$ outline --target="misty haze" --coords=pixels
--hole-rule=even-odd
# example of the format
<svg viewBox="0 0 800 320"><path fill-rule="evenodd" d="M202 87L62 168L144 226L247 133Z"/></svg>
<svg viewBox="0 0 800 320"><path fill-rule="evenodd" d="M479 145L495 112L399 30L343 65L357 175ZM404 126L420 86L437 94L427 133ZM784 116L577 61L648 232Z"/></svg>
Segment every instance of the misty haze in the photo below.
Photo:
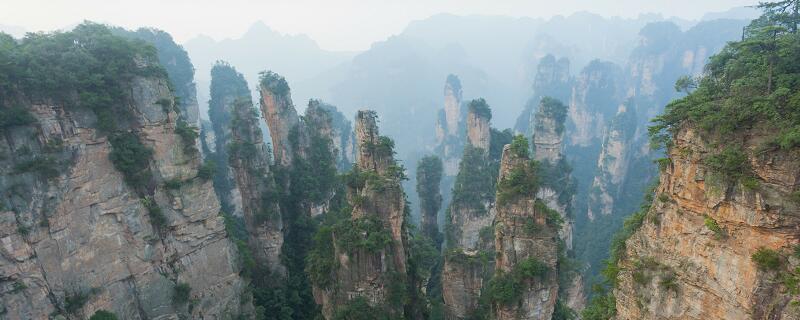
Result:
<svg viewBox="0 0 800 320"><path fill-rule="evenodd" d="M205 1L4 0L0 14L0 319L78 319L483 320L800 319L800 0L498 1L233 0L223 3Z"/></svg>

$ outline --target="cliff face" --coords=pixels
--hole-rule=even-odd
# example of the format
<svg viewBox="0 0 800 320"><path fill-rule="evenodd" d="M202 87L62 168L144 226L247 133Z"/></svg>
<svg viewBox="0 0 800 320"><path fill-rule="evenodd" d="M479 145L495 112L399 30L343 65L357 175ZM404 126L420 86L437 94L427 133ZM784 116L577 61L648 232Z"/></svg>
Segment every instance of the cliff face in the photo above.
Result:
<svg viewBox="0 0 800 320"><path fill-rule="evenodd" d="M238 97L229 104L224 106L230 113L230 141L227 147L229 151L229 162L238 194L241 200L245 228L248 233L249 244L258 263L264 266L271 272L282 274L286 271L281 263L281 250L284 242L283 221L277 199L277 187L270 171L269 151L264 143L261 131L258 125L258 116L249 96Z"/></svg>
<svg viewBox="0 0 800 320"><path fill-rule="evenodd" d="M716 152L700 132L691 127L684 127L677 134L669 154L671 162L662 172L655 198L641 228L626 242L625 258L620 262L619 286L616 290L618 319L797 319L796 311L789 302L795 298L786 286L798 275L792 271L799 263L789 252L797 242L798 204L790 198L800 181L800 163L796 152L771 150L759 153L757 148L765 141L764 134L772 129L764 127L755 129L731 142L741 143L757 183L754 189L740 182L726 182L727 178L706 165L705 159ZM759 268L753 256L760 249L768 249L780 256L789 257L775 269Z"/></svg>
<svg viewBox="0 0 800 320"><path fill-rule="evenodd" d="M299 118L291 99L291 95L289 87L284 78L271 72L262 74L260 87L261 105L261 111L267 122L271 137L274 158L276 163L286 167L292 164L293 151L289 142L292 130L298 126Z"/></svg>
<svg viewBox="0 0 800 320"><path fill-rule="evenodd" d="M558 261L557 230L548 224L547 206L537 205L534 194L522 194L515 196L504 196L503 192L511 192L502 188L504 181L511 181L522 175L534 175L534 169L529 159L513 151L510 145L505 145L499 173L498 199L511 198L503 201L498 200L497 213L495 224L496 270L494 281L500 282L504 277L511 277L521 287L518 293L520 297L518 301L496 302L493 308L495 319L550 319L554 311L559 290L556 270Z"/></svg>
<svg viewBox="0 0 800 320"><path fill-rule="evenodd" d="M458 171L458 163L460 159L460 153L464 144L464 127L465 121L461 106L462 102L462 89L460 81L458 77L452 74L447 77L444 90L444 108L440 110L436 124L436 151L442 159L444 166L444 172L446 176L454 177Z"/></svg>
<svg viewBox="0 0 800 320"><path fill-rule="evenodd" d="M350 122L336 107L318 100L310 100L308 106L304 119L308 123L315 129L320 136L330 138L332 142L329 147L329 152L336 156L336 166L339 171L344 171L350 168L356 160L355 153L356 146L354 133Z"/></svg>
<svg viewBox="0 0 800 320"><path fill-rule="evenodd" d="M376 124L377 116L373 111L358 111L355 128L358 153L357 166L351 174L353 178L348 184L347 201L352 209L341 221L333 226L330 235L332 243L330 261L324 264L333 263L328 273L320 275L326 278L327 286L318 281L314 287L314 296L326 319L331 319L336 315L362 303L371 310L395 317L404 317L403 301L396 298L405 294L406 284L407 263L404 195L399 182L397 167L393 158L393 141L380 135Z"/></svg>
<svg viewBox="0 0 800 320"><path fill-rule="evenodd" d="M490 126L489 122L492 116L486 114L481 110L482 106L480 106L481 102L474 101L470 104L470 108L467 114L467 140L469 144L476 148L479 148L487 152L489 151L490 141L491 138L490 133ZM485 105L485 101L481 104Z"/></svg>
<svg viewBox="0 0 800 320"><path fill-rule="evenodd" d="M597 173L592 182L587 213L588 217L593 220L597 214L604 215L611 215L614 209L615 201L619 198L625 178L629 170L628 166L634 153L638 152L632 140L637 127L635 110L629 110L623 105L619 110L617 115L611 122L607 133L604 138L597 164Z"/></svg>
<svg viewBox="0 0 800 320"><path fill-rule="evenodd" d="M557 60L553 55L548 54L539 61L533 81L533 94L527 103L522 113L518 116L514 129L517 134L522 134L525 136L530 136L534 129L532 125L535 120L534 114L542 98L549 97L562 101L569 101L573 81L570 75L570 63L568 59L563 57Z"/></svg>
<svg viewBox="0 0 800 320"><path fill-rule="evenodd" d="M568 140L571 145L585 147L602 138L607 123L614 114L621 99L622 90L622 70L612 63L595 60L585 67L576 79L569 108L569 127Z"/></svg>
<svg viewBox="0 0 800 320"><path fill-rule="evenodd" d="M100 309L112 311L120 318L131 319L174 318L181 314L194 318L216 318L226 314L237 314L243 305L240 299L244 285L238 274L235 248L227 238L217 199L210 182L197 177L201 162L198 154L179 147L185 143L175 132L178 115L156 102L173 101L166 79L157 77L136 77L124 86L130 91L129 101L114 101L115 107L129 113L124 130L129 130L153 153L148 165L154 183L146 201L142 200L109 158L112 149L108 136L97 130L98 120L92 112L83 108L66 108L59 104L30 104L26 106L35 119L35 123L6 130L0 143L3 155L0 198L4 204L0 214L0 270L2 287L15 289L0 291L7 319L43 319L52 314L62 314L84 319ZM30 163L31 159L54 159L57 172L19 170L21 163ZM177 284L188 284L190 304L174 300ZM163 222L155 222L154 208L159 208ZM164 187L166 181L180 181L176 186Z"/></svg>
<svg viewBox="0 0 800 320"><path fill-rule="evenodd" d="M453 199L447 210L446 225L447 250L445 255L442 276L442 292L445 304L445 315L450 319L463 319L473 314L478 306L481 293L493 270L493 254L492 225L495 215L494 192L498 160L492 158L490 153L491 143L491 133L489 123L491 112L485 101L479 99L471 101L468 113L467 128L468 146L464 149L453 191Z"/></svg>
<svg viewBox="0 0 800 320"><path fill-rule="evenodd" d="M443 169L442 162L438 157L432 156L427 156L420 160L417 166L417 170L416 179L417 183L416 187L420 202L421 228L422 234L426 236L439 249L441 249L441 236L438 225L438 214L441 209L442 203L442 196L440 192L440 188Z"/></svg>

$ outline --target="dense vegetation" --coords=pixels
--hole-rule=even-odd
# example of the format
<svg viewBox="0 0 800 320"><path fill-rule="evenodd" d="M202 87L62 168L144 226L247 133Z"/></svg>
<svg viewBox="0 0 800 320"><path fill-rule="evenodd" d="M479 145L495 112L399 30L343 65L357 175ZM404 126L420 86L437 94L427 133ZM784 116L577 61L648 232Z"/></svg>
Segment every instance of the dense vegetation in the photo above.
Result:
<svg viewBox="0 0 800 320"><path fill-rule="evenodd" d="M439 248L441 243L441 235L436 224L437 216L442 204L442 197L440 191L440 187L443 171L443 165L441 159L435 156L426 156L421 159L417 165L416 182L417 180L416 189L419 197L421 213L428 216L428 221L432 223L422 225L422 233L432 241Z"/></svg>
<svg viewBox="0 0 800 320"><path fill-rule="evenodd" d="M729 44L707 64L704 75L696 79L683 79L677 84L678 89L689 91L694 89L690 94L667 105L664 114L654 119L655 125L650 129L655 144L669 146L671 137L685 125L691 124L710 134L714 142L726 143L731 134L740 134L760 124L768 123L772 128L781 128L773 133L767 147L789 149L800 146L800 63L800 36L797 32L797 25L800 20L797 14L799 3L794 0L787 0L774 3L766 3L759 6L766 11L760 18L755 20L746 28L743 40Z"/></svg>
<svg viewBox="0 0 800 320"><path fill-rule="evenodd" d="M556 126L555 130L558 135L562 134L565 128L564 123L567 116L567 106L565 105L559 100L547 96L543 97L539 105L539 108L536 113L536 119L552 119ZM542 124L538 120L536 124ZM533 130L536 131L538 127Z"/></svg>
<svg viewBox="0 0 800 320"><path fill-rule="evenodd" d="M469 111L479 117L484 118L491 121L492 116L491 109L483 98L478 98L480 99L475 99L471 101L468 105Z"/></svg>

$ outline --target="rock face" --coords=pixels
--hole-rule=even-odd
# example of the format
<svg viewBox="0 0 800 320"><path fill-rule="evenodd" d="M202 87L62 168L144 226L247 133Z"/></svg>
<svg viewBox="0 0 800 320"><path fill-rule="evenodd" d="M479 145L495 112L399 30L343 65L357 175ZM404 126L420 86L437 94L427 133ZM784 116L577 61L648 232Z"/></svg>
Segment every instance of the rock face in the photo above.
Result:
<svg viewBox="0 0 800 320"><path fill-rule="evenodd" d="M617 109L623 92L622 70L613 63L595 60L585 67L575 81L569 108L569 125L568 140L570 145L582 147L587 147L602 138L607 123Z"/></svg>
<svg viewBox="0 0 800 320"><path fill-rule="evenodd" d="M444 91L444 108L440 110L436 124L436 144L435 151L441 158L444 165L444 175L450 177L454 177L458 172L458 165L464 144L464 129L465 121L461 106L462 102L462 88L459 78L455 75L450 74L447 78Z"/></svg>
<svg viewBox="0 0 800 320"><path fill-rule="evenodd" d="M527 265L537 265L544 266L545 270L532 277L522 279L519 302L506 304L497 302L493 307L495 319L550 319L554 311L559 289L557 271L558 253L557 230L549 225L546 206L536 205L535 195L521 195L510 200L498 203L495 225L496 269L495 277L507 276L518 272ZM499 178L500 183L514 173L523 172L534 174L529 159L512 151L511 146L507 144L503 150L503 155L500 167ZM501 198L502 189L498 186L498 198Z"/></svg>
<svg viewBox="0 0 800 320"><path fill-rule="evenodd" d="M587 213L590 220L594 219L597 214L604 215L613 214L615 200L619 198L625 178L629 170L628 167L634 154L639 150L631 150L635 131L631 129L637 127L635 111L623 105L619 109L617 116L611 122L607 133L604 138L597 164L597 172L592 183Z"/></svg>
<svg viewBox="0 0 800 320"><path fill-rule="evenodd" d="M66 108L59 104L26 106L36 119L36 123L7 130L0 141L0 150L6 155L0 163L0 198L4 204L0 214L0 288L0 300L7 319L46 319L50 315L71 313L70 318L87 318L99 309L111 310L121 319L177 318L179 314L187 317L215 319L227 314L236 314L249 302L240 300L245 285L239 276L236 249L228 239L211 182L196 177L201 164L199 154L177 147L185 142L175 133L177 114L159 105L158 101L173 101L166 79L158 77L136 77L124 85L129 93L129 101L114 101L117 109L129 112L130 120L125 126L147 147L153 150L152 159L148 165L155 183L148 201L143 201L108 158L112 149L106 135L97 130L97 118L90 110L79 108ZM14 170L15 165L39 156L57 159L59 170L46 178L38 173ZM188 284L193 307L173 301L174 288L179 284ZM147 209L157 206L166 220L157 228ZM165 181L181 181L177 187L164 188Z"/></svg>
<svg viewBox="0 0 800 320"><path fill-rule="evenodd" d="M440 190L443 168L441 160L437 157L433 156L427 156L420 160L417 166L416 185L417 192L420 200L421 224L422 234L426 236L439 249L441 249L441 235L438 225L438 214L441 209L442 203L442 197Z"/></svg>
<svg viewBox="0 0 800 320"><path fill-rule="evenodd" d="M470 102L467 125L468 144L463 153L453 192L453 199L447 210L446 229L447 251L445 255L442 276L442 292L445 304L445 316L450 319L463 319L474 313L479 305L479 299L485 283L493 273L493 253L492 225L495 216L494 199L494 182L497 170L497 160L492 159L489 151L491 140L490 126L491 112L483 98Z"/></svg>
<svg viewBox="0 0 800 320"><path fill-rule="evenodd" d="M267 72L262 74L260 86L261 104L261 110L270 131L275 162L283 166L288 166L292 164L293 151L289 142L292 130L298 126L299 118L291 99L291 95L289 87L284 78L272 72Z"/></svg>
<svg viewBox="0 0 800 320"><path fill-rule="evenodd" d="M489 120L491 120L491 113L486 111L488 107L483 99L470 101L467 117L467 137L468 143L474 147L479 148L487 152L489 151L491 136Z"/></svg>
<svg viewBox="0 0 800 320"><path fill-rule="evenodd" d="M334 228L332 233L334 265L329 286L325 287L317 285L314 288L314 297L321 306L324 317L329 320L340 310L360 301L366 301L367 306L379 312L384 312L394 317L403 317L404 312L402 302L393 300L396 290L403 290L407 269L407 263L404 195L395 171L396 165L393 158L392 143L388 138L380 136L376 125L377 116L374 111L359 111L356 117L355 129L358 154L355 173L364 178L363 183L348 184L348 203L353 207L346 227ZM361 245L362 241L349 237L380 237L384 241L377 246ZM339 238L353 241L340 241Z"/></svg>
<svg viewBox="0 0 800 320"><path fill-rule="evenodd" d="M669 153L671 164L663 169L653 202L641 228L627 241L624 258L620 262L619 286L615 291L618 319L798 319L796 309L789 303L797 297L786 291L787 280L776 282L776 278L796 279L795 269L800 263L790 253L798 238L798 203L789 198L800 182L800 163L797 152L770 150L760 153L758 148L765 140L763 133L775 129L766 127L756 128L740 136L730 137L728 142L742 145L759 186L751 189L738 182L725 182L727 178L706 165L704 159L717 151L696 129L685 125L676 135ZM772 249L785 259L775 271L759 269L751 256L761 248Z"/></svg>
<svg viewBox="0 0 800 320"><path fill-rule="evenodd" d="M514 129L517 134L522 134L525 136L529 136L533 134L533 130L534 114L541 100L545 97L550 97L563 102L569 102L572 85L572 78L570 74L570 63L568 59L564 57L557 59L552 55L548 54L539 60L533 82L533 94L527 103L523 111L517 119Z"/></svg>
<svg viewBox="0 0 800 320"><path fill-rule="evenodd" d="M329 150L336 158L336 166L339 171L345 171L349 169L356 160L355 153L356 146L354 133L350 121L334 106L318 100L310 100L306 112L305 121L312 124L319 135L330 138L332 143Z"/></svg>
<svg viewBox="0 0 800 320"><path fill-rule="evenodd" d="M222 101L222 104L211 103L215 126L230 131L218 133L226 138L225 146L231 181L240 205L250 247L257 262L273 273L284 274L285 270L281 262L281 250L284 242L283 221L276 197L277 188L270 169L269 151L263 140L259 126L257 112L253 105L244 77L228 65L217 65L211 71L216 76L226 72L225 78L219 79L212 76L212 85L230 85L219 83L229 77L235 78L242 86L225 96L212 96L212 101ZM227 123L215 123L227 121Z"/></svg>

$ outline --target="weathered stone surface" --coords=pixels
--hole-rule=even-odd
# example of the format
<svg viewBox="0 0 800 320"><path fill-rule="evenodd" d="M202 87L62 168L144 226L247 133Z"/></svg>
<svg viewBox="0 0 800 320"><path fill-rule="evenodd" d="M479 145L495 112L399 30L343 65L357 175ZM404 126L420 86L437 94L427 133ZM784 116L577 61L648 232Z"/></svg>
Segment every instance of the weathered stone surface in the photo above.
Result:
<svg viewBox="0 0 800 320"><path fill-rule="evenodd" d="M334 245L334 255L338 261L333 280L334 285L327 288L315 286L313 291L316 302L322 306L322 313L326 319L331 319L336 309L345 305L350 301L358 297L365 298L371 306L380 307L394 316L403 317L404 311L401 305L390 302L392 283L405 282L407 270L406 235L407 231L404 226L405 198L399 182L390 171L395 164L391 147L387 148L387 141L379 135L377 124L377 116L374 111L361 110L356 115L355 130L358 153L356 166L360 170L374 174L379 181L367 179L364 186L360 188L348 188L348 201L352 207L351 219L376 219L390 235L390 243L381 249L371 250L360 248L341 248L335 241L337 234L333 233Z"/></svg>
<svg viewBox="0 0 800 320"><path fill-rule="evenodd" d="M524 280L524 287L520 303L511 305L495 304L494 310L495 319L550 319L555 308L559 288L557 278L557 264L558 256L557 231L547 224L546 213L535 208L535 196L528 197L522 196L506 203L498 204L495 224L496 272L509 273L513 271L518 264L530 258L534 258L546 265L548 270L545 275ZM503 181L514 169L531 165L528 157L521 157L511 150L510 145L505 145L503 152L498 181ZM536 232L531 232L530 226L532 222L536 227Z"/></svg>
<svg viewBox="0 0 800 320"><path fill-rule="evenodd" d="M294 128L298 126L299 118L291 99L291 95L287 85L285 92L275 92L271 86L262 83L259 87L261 99L261 109L262 113L266 119L272 141L273 152L276 163L285 166L291 165L293 153L289 140L289 136ZM281 76L280 80L286 81Z"/></svg>
<svg viewBox="0 0 800 320"><path fill-rule="evenodd" d="M790 199L790 194L800 183L800 162L797 153L772 150L761 153L756 152L765 140L758 127L739 137L729 137L729 142L743 145L758 183L758 188L749 189L740 183L726 183L704 164L703 159L716 151L695 128L686 127L679 131L669 152L671 163L662 173L656 196L641 228L626 242L625 258L620 262L619 286L614 292L617 299L618 319L798 319L796 311L790 302L796 300L776 278L776 272L760 271L750 257L760 248L770 248L788 257L798 238L797 226L800 221L798 204ZM719 235L707 227L707 219L713 219L720 228ZM791 270L799 264L791 257L781 269Z"/></svg>
<svg viewBox="0 0 800 320"><path fill-rule="evenodd" d="M0 142L0 150L17 150L26 145L30 154L52 156L60 162L58 177L46 180L33 173L12 172L13 163L24 160L25 153L8 153L11 157L0 161L0 199L13 211L0 212L0 295L6 319L45 319L52 314L64 313L65 298L85 293L89 299L69 317L86 318L99 309L114 311L121 319L176 318L180 314L193 318L217 318L227 314L238 314L245 301L240 301L245 284L238 274L235 248L227 237L211 183L195 178L200 164L199 154L185 152L180 139L174 132L177 115L155 103L162 99L173 100L165 79L136 77L130 84L130 102L118 101L120 109L130 106L131 118L127 124L154 153L150 166L156 183L153 200L162 210L167 222L161 229L154 228L147 212L136 192L129 187L109 159L110 146L106 137L95 129L94 115L86 110L75 108L66 109L59 105L41 105L29 106L37 120L36 124L12 129ZM177 283L188 283L194 308L172 303L172 290ZM170 190L162 187L164 180L183 179L180 189ZM64 141L59 148L45 148L50 141Z"/></svg>
<svg viewBox="0 0 800 320"><path fill-rule="evenodd" d="M491 136L490 130L491 130L489 122L490 119L486 117L469 110L467 114L467 140L473 147L480 148L488 152L490 146Z"/></svg>

